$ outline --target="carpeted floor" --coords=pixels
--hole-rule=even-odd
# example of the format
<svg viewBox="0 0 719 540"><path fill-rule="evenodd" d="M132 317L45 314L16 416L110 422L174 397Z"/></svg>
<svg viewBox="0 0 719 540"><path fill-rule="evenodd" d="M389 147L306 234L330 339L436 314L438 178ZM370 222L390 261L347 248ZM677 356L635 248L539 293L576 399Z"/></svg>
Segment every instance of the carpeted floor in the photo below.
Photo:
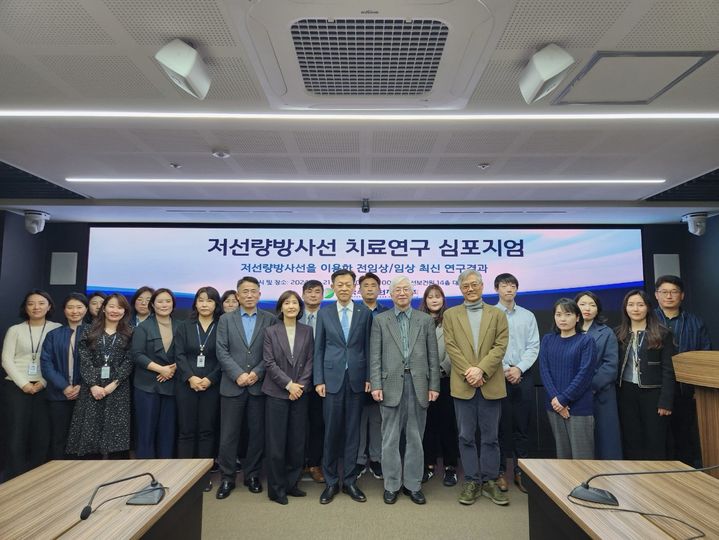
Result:
<svg viewBox="0 0 719 540"><path fill-rule="evenodd" d="M218 500L214 497L220 475L213 475L214 490L204 495L203 526L203 539L227 539L244 538L261 539L324 540L439 539L456 540L484 538L520 540L528 538L527 496L510 483L509 492L510 504L502 508L484 497L471 506L462 506L457 501L461 486L449 488L442 485L441 477L434 477L422 487L428 503L422 506L412 503L408 497L401 495L395 505L387 505L382 502L383 482L366 473L357 483L369 498L364 504L355 502L340 492L329 505L319 505L319 497L324 486L305 478L299 486L309 494L304 498L289 498L289 504L285 506L269 501L266 492L266 484L263 479L264 491L260 494L251 494L244 485L239 474L237 487L227 499Z"/></svg>

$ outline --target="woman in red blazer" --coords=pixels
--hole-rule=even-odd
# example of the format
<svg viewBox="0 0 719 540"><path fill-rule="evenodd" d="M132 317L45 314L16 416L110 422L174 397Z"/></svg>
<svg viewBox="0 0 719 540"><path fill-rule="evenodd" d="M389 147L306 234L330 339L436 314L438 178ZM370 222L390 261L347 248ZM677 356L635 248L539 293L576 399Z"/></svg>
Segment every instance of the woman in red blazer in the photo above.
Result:
<svg viewBox="0 0 719 540"><path fill-rule="evenodd" d="M293 291L285 291L278 300L276 310L281 323L265 328L263 354L266 367L266 375L261 389L266 395L266 443L265 448L269 499L281 504L288 504L287 496L302 497L307 494L296 485L301 475L304 458L308 398L304 392L312 383L312 363L314 347L312 327L298 322L302 314L304 306L299 294Z"/></svg>

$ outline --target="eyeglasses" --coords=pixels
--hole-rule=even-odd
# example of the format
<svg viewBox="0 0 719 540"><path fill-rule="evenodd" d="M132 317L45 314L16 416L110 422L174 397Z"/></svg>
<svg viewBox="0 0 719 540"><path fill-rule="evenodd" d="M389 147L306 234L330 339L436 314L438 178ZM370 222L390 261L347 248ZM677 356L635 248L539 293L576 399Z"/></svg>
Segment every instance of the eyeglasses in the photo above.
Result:
<svg viewBox="0 0 719 540"><path fill-rule="evenodd" d="M467 291L481 288L483 284L480 282L476 281L474 282L466 283L461 285L460 288L463 291Z"/></svg>
<svg viewBox="0 0 719 540"><path fill-rule="evenodd" d="M681 293L681 291L677 289L672 289L674 290L658 290L657 293L662 296L664 297L673 296L679 296Z"/></svg>
<svg viewBox="0 0 719 540"><path fill-rule="evenodd" d="M410 287L395 287L394 290L395 292L406 293L410 293L412 292L412 288Z"/></svg>

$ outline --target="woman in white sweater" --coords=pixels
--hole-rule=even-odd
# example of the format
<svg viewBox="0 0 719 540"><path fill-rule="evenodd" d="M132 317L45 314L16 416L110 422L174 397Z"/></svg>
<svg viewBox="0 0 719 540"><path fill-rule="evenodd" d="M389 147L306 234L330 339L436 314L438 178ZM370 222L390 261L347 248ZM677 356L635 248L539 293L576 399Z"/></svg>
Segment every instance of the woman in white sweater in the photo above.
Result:
<svg viewBox="0 0 719 540"><path fill-rule="evenodd" d="M40 358L43 342L48 332L62 325L46 319L52 315L54 304L49 294L45 291L34 289L26 294L20 306L20 316L24 321L8 328L4 341L2 352L2 365L7 375L5 381L5 403L4 412L6 416L7 438L6 479L10 479L44 463L47 458L50 433L49 418L45 394L46 380L42 377Z"/></svg>

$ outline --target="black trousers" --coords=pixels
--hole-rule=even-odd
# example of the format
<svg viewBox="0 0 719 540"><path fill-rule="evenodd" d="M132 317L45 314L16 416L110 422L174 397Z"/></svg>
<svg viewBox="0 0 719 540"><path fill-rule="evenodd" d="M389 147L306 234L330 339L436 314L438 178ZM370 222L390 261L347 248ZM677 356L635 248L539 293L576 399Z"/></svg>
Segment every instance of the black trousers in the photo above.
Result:
<svg viewBox="0 0 719 540"><path fill-rule="evenodd" d="M45 389L35 394L26 394L11 381L5 379L5 407L3 412L6 416L7 435L6 480L13 478L46 462L48 453L50 437L50 426Z"/></svg>
<svg viewBox="0 0 719 540"><path fill-rule="evenodd" d="M47 401L50 426L50 436L49 459L56 460L65 459L66 455L65 450L69 431L76 400L64 400L60 401Z"/></svg>
<svg viewBox="0 0 719 540"><path fill-rule="evenodd" d="M221 420L219 456L218 460L223 480L234 481L235 477L237 451L242 425L246 420L249 438L246 459L243 463L244 480L247 480L254 477L258 478L264 451L265 403L265 395L255 396L246 391L238 396L232 397L220 396Z"/></svg>
<svg viewBox="0 0 719 540"><path fill-rule="evenodd" d="M207 390L196 392L186 382L178 383L175 389L175 394L177 406L179 431L178 435L177 450L178 458L212 458L216 455L214 450L216 437L215 426L216 419L219 409L219 385L211 385Z"/></svg>
<svg viewBox="0 0 719 540"><path fill-rule="evenodd" d="M668 417L658 416L658 404L661 388L641 388L637 385L626 381L622 381L618 395L619 413L623 443L624 458L631 460L663 460L667 458L667 435L669 423Z"/></svg>
<svg viewBox="0 0 719 540"><path fill-rule="evenodd" d="M266 438L266 468L268 484L268 496L272 498L283 497L298 481L301 475L304 458L305 439L307 419L308 396L304 395L299 399L293 401L269 396L265 397L266 409L266 426L265 430Z"/></svg>
<svg viewBox="0 0 719 540"><path fill-rule="evenodd" d="M423 439L424 461L426 465L435 465L438 457L442 457L444 466L457 467L459 453L457 425L453 399L450 393L449 377L442 377L440 381L440 391L439 398L434 402L430 402L427 412L427 417Z"/></svg>
<svg viewBox="0 0 719 540"><path fill-rule="evenodd" d="M534 406L534 381L531 369L522 375L521 381L515 385L505 381L507 392L507 397L501 400L502 406L499 433L500 455L500 472L506 471L506 462L511 456L514 460L514 468L515 472L519 471L518 459L529 457L529 444L530 422Z"/></svg>
<svg viewBox="0 0 719 540"><path fill-rule="evenodd" d="M676 383L675 389L674 406L670 420L673 442L673 448L670 456L692 467L701 467L702 461L696 406L693 389L691 385Z"/></svg>
<svg viewBox="0 0 719 540"><path fill-rule="evenodd" d="M346 372L343 383L338 393L327 392L323 405L325 425L325 438L323 452L323 472L328 486L336 485L340 480L338 469L340 458L343 463L342 485L348 485L356 483L355 465L358 453L359 441L359 431L362 409L365 402L365 392L355 393L352 389Z"/></svg>
<svg viewBox="0 0 719 540"><path fill-rule="evenodd" d="M313 389L305 394L308 400L307 411L307 431L305 452L306 458L306 463L308 467L321 466L322 460L325 428L323 414L323 398L318 395Z"/></svg>

